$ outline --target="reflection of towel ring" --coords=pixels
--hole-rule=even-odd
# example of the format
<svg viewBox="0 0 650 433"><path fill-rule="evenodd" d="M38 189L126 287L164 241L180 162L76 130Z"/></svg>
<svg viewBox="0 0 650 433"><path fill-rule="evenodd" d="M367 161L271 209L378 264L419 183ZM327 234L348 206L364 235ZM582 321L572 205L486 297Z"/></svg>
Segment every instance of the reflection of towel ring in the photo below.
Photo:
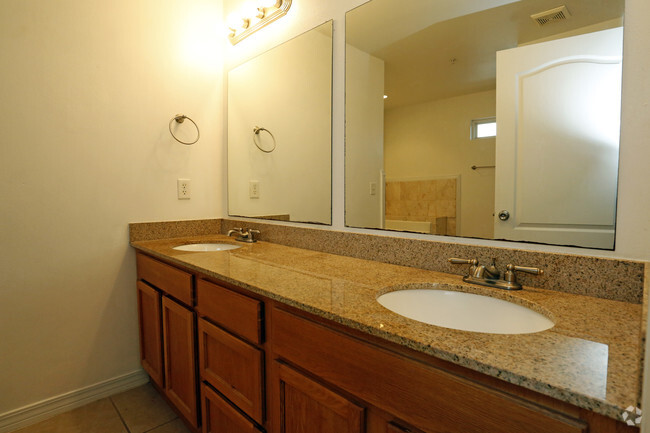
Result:
<svg viewBox="0 0 650 433"><path fill-rule="evenodd" d="M262 127L257 126L253 128L254 135L253 138L253 142L254 142L258 149L266 153L271 153L276 147L276 142L275 138L271 132L267 129ZM266 150L261 147L256 138L259 136L259 131L265 131L272 137L273 141L273 146L270 150Z"/></svg>
<svg viewBox="0 0 650 433"><path fill-rule="evenodd" d="M191 145L197 142L200 136L200 132L197 124L189 117L182 114L178 114L170 120L169 125L169 130L174 139L179 142L185 145ZM184 122L185 119L187 119L195 125L197 132L197 136L195 140L191 142L185 142L180 140L176 137L172 131L172 122L175 121L180 124Z"/></svg>

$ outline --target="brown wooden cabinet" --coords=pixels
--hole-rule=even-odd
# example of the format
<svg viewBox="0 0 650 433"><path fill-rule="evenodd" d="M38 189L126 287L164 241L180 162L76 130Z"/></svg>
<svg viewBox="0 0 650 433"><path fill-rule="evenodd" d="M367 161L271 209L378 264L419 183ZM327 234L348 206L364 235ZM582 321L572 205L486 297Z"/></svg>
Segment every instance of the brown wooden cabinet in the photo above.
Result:
<svg viewBox="0 0 650 433"><path fill-rule="evenodd" d="M318 382L313 380L282 363L275 361L274 366L274 387L276 394L271 397L276 399L274 406L277 412L276 421L273 431L280 433L303 433L308 432L331 433L364 433L365 409Z"/></svg>
<svg viewBox="0 0 650 433"><path fill-rule="evenodd" d="M156 383L160 388L164 387L164 379L162 345L161 312L161 293L141 281L137 281L138 316L139 322L141 362L144 369L149 375L152 381Z"/></svg>
<svg viewBox="0 0 650 433"><path fill-rule="evenodd" d="M188 306L193 306L193 294L192 274L142 254L136 254L137 264L138 279L145 281L182 303Z"/></svg>
<svg viewBox="0 0 650 433"><path fill-rule="evenodd" d="M415 429L411 427L407 427L396 422L392 421L388 423L384 426L386 426L385 432L388 433L421 433L420 431Z"/></svg>
<svg viewBox="0 0 650 433"><path fill-rule="evenodd" d="M275 357L297 366L315 376L318 380L340 389L371 406L390 414L427 433L486 433L587 433L588 424L579 418L484 385L468 378L457 375L431 364L418 361L333 330L322 324L314 322L280 308L273 310L270 336ZM290 411L286 399L281 412ZM386 430L396 429L396 424L386 426Z"/></svg>
<svg viewBox="0 0 650 433"><path fill-rule="evenodd" d="M197 429L200 411L204 433L450 433L638 433L639 429L587 410L377 338L255 294L226 283L217 283L198 273L178 268L138 253L138 300L142 363L144 368L186 421Z"/></svg>
<svg viewBox="0 0 650 433"><path fill-rule="evenodd" d="M196 308L199 315L208 319L229 332L253 344L263 344L263 302L241 294L222 286L199 278L197 282L197 304Z"/></svg>
<svg viewBox="0 0 650 433"><path fill-rule="evenodd" d="M256 421L261 424L263 423L263 411L264 405L262 388L263 364L264 355L262 351L201 318L199 324L199 346L201 378L210 384L232 402Z"/></svg>
<svg viewBox="0 0 650 433"><path fill-rule="evenodd" d="M195 346L196 336L196 320L192 305L192 274L138 253L137 258L138 281L137 285L140 332L141 361L144 369L150 376L153 383L163 391L168 400L189 425L198 429L199 423L196 352Z"/></svg>
<svg viewBox="0 0 650 433"><path fill-rule="evenodd" d="M200 375L205 393L204 404L214 405L213 411L220 419L233 412L226 409L236 407L235 413L239 413L240 417L230 416L231 422L241 426L232 430L255 428L265 425L265 399L264 387L265 353L263 349L263 302L209 281L200 278L197 282L197 311L200 317L198 321L199 359ZM210 393L211 387L215 389L219 394ZM209 427L204 427L204 433L210 431ZM223 432L231 432L227 428ZM216 425L213 419L212 426Z"/></svg>
<svg viewBox="0 0 650 433"><path fill-rule="evenodd" d="M208 386L204 384L201 386L202 402L203 424L203 433L260 433L261 431L254 423L249 420L223 398L220 396Z"/></svg>
<svg viewBox="0 0 650 433"><path fill-rule="evenodd" d="M165 373L165 392L168 398L194 427L198 427L197 392L196 365L196 357L194 347L195 337L194 312L165 296L162 302L164 355Z"/></svg>

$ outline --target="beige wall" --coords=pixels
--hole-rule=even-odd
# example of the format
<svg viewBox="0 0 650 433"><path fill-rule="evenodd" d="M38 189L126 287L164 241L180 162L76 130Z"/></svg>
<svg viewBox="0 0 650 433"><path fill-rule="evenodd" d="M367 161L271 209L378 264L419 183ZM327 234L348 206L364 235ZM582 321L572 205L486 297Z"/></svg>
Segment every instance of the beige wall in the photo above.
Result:
<svg viewBox="0 0 650 433"><path fill-rule="evenodd" d="M496 95L494 90L392 109L385 112L385 167L387 180L430 179L444 177L458 177L460 205L457 217L457 233L462 236L493 238L494 176L495 170L491 168L472 170L471 166L494 165L495 149L495 138L470 140L470 120L494 116L496 109Z"/></svg>
<svg viewBox="0 0 650 433"><path fill-rule="evenodd" d="M222 163L222 31L215 27L222 14L220 3L210 0L64 1L24 0L4 2L0 20L0 116L3 120L0 136L0 202L0 414L140 369L138 349L134 251L128 246L127 223L137 221L203 218L222 215L224 182L218 168ZM201 129L201 140L191 147L173 141L168 131L168 121L179 112L192 117ZM179 201L176 197L176 178L192 179L192 200ZM178 129L188 139L193 131Z"/></svg>

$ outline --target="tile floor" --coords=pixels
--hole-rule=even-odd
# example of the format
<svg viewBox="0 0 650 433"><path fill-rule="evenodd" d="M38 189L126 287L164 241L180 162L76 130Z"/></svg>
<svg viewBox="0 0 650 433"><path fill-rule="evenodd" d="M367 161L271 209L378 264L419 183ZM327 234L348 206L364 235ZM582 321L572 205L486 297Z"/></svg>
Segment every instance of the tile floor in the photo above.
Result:
<svg viewBox="0 0 650 433"><path fill-rule="evenodd" d="M15 431L14 433L190 433L183 423L151 385L147 384L128 391L105 398L38 423Z"/></svg>

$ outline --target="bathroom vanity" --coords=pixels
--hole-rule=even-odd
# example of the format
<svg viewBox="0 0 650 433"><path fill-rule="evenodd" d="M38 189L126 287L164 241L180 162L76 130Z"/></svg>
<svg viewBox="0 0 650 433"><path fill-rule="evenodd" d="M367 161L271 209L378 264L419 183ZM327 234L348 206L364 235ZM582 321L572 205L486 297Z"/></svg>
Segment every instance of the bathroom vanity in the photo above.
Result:
<svg viewBox="0 0 650 433"><path fill-rule="evenodd" d="M459 276L261 242L226 251L192 252L171 249L178 245L205 242L237 243L223 234L131 242L137 251L139 311L142 363L157 388L195 431L296 433L313 432L503 432L633 432L639 429L624 424L622 416L628 406L639 406L641 358L641 305L527 287L515 293L463 283ZM387 310L375 300L380 294L422 283L435 283L444 288L496 297L537 309L556 323L553 328L539 333L504 335L452 330L414 321Z"/></svg>

